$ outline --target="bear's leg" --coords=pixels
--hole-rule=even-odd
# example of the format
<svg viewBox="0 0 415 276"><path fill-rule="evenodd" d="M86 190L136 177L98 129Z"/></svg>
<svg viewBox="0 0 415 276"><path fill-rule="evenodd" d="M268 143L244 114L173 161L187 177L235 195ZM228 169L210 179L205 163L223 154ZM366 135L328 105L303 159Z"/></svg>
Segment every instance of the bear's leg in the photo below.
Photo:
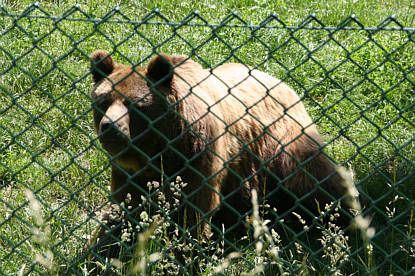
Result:
<svg viewBox="0 0 415 276"><path fill-rule="evenodd" d="M343 211L339 211L341 216L338 222L343 225L347 225L350 219L351 198L348 194L346 179L339 171L338 166L331 161L319 148L306 148L294 143L285 148L285 152L281 152L273 165L273 169L280 178L287 191L283 192L288 194L294 204L295 211L299 210L309 216L311 212L314 216L318 216L325 211L325 206L334 203L340 202ZM300 205L306 207L310 212L306 212ZM290 208L290 212L294 209Z"/></svg>
<svg viewBox="0 0 415 276"><path fill-rule="evenodd" d="M110 197L113 204L111 204L110 209L103 217L100 224L92 235L88 243L88 246L92 252L92 258L91 263L99 262L104 264L110 262L112 258L119 259L119 258L128 259L128 256L132 256L134 250L133 245L133 241L129 242L121 242L121 236L123 227L126 227L128 220L133 217L133 213L126 213L125 208L129 205L133 207L137 207L140 197L137 189L133 189L131 185L127 183L128 181L127 174L113 167L112 172L111 194ZM126 200L129 193L132 199ZM100 269L97 265L95 270ZM101 269L98 274L102 273Z"/></svg>
<svg viewBox="0 0 415 276"><path fill-rule="evenodd" d="M210 229L211 219L215 212L216 212L220 202L219 194L209 183L205 183L200 187L190 192L189 194L190 196L187 201L185 211L186 222L185 223L190 231L191 236L200 240L205 239L210 236Z"/></svg>

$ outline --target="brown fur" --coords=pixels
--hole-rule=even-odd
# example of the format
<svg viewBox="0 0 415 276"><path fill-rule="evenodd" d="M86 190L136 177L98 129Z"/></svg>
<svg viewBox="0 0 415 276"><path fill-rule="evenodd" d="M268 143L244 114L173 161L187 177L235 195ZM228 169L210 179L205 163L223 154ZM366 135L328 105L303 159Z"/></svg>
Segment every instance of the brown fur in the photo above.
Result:
<svg viewBox="0 0 415 276"><path fill-rule="evenodd" d="M224 64L210 71L202 68L199 64L184 56L159 55L153 58L146 67L132 67L115 63L106 51L96 51L91 55L92 71L95 82L93 91L95 124L102 145L113 157L111 192L114 200L120 202L124 200L127 193L132 193L134 204L139 204L140 190L133 185L144 187L147 182L160 179L161 160L163 164L164 175L173 179L178 175L189 184L183 193L188 194L187 223L193 233L199 216L204 233L209 232L209 222L218 210L217 216L220 223L235 223L241 217L228 209L224 201L243 214L250 209L250 189L256 189L268 203L282 212L291 210L295 203L303 205L316 213L316 199L320 206L343 197L346 192L341 175L336 171L336 165L321 151L322 140L298 95L284 83L264 73L241 64ZM128 183L128 174L135 176Z"/></svg>

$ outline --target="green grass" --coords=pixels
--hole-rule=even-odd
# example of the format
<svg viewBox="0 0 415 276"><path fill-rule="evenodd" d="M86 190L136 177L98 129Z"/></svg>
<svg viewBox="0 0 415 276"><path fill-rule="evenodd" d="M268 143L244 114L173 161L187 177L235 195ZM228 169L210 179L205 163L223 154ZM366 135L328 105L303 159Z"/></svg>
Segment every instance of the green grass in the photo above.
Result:
<svg viewBox="0 0 415 276"><path fill-rule="evenodd" d="M45 271L45 266L32 263L45 246L54 252L55 271L63 269L82 253L86 235L95 228L92 211L107 203L109 179L109 163L105 153L99 148L93 128L89 94L93 84L88 72L88 55L97 49L116 51L113 58L122 63L146 63L154 51L190 55L205 67L213 67L225 61L240 62L259 68L285 81L298 91L327 143L327 152L333 159L353 169L358 187L368 199L376 234L372 241L374 261L369 265L362 249L353 258L350 271L346 264L341 267L343 272L363 274L363 263L379 271L379 276L388 273L403 274L415 266L415 222L413 218L415 194L415 70L415 31L313 30L260 29L252 33L248 28L218 27L212 39L212 27L201 26L135 25L125 23L95 22L84 19L108 17L112 21L140 21L156 7L162 15L153 17L149 22L180 22L196 8L200 13L188 23L193 24L258 25L274 12L279 18L267 21L266 26L299 25L306 27L337 26L352 14L359 23L350 18L346 27L374 27L387 23L389 28L415 27L415 0L364 1L257 1L253 0L233 1L104 1L39 1L39 8L29 8L31 1L19 1L0 1L0 83L0 260L0 274L10 275L32 271L36 274ZM33 242L31 227L38 223L32 217L25 193L26 188L33 190L40 201L46 224L50 227L50 240L46 245ZM312 274L313 266L321 267L317 256L303 254L292 246L282 252L283 259L291 262L293 272L300 267ZM255 255L248 250L249 266L240 266L238 272L251 270ZM298 237L293 234L286 235L312 246L305 235ZM12 18L6 14L20 14L24 11L32 17ZM80 20L50 20L49 15ZM357 250L363 246L357 237L352 245ZM399 24L387 18L392 13ZM395 213L387 212L386 206L396 209ZM111 9L119 4L119 12ZM238 15L228 17L235 10ZM79 3L78 9L70 8Z"/></svg>

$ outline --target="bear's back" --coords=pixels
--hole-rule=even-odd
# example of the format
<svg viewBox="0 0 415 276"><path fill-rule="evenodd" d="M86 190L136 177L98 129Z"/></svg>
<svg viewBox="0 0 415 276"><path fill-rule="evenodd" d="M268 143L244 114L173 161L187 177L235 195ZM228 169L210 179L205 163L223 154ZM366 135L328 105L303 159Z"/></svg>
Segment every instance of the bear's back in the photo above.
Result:
<svg viewBox="0 0 415 276"><path fill-rule="evenodd" d="M265 129L277 139L281 139L281 142L289 143L291 141L283 141L285 137L295 137L304 133L310 135L320 142L320 137L299 96L288 86L283 82L261 71L247 67L246 65L234 63L228 63L220 66L212 70L208 78L201 85L204 92L208 91L209 95L222 112L223 119L226 125L230 126L231 131L232 131L243 139L251 139L264 134Z"/></svg>

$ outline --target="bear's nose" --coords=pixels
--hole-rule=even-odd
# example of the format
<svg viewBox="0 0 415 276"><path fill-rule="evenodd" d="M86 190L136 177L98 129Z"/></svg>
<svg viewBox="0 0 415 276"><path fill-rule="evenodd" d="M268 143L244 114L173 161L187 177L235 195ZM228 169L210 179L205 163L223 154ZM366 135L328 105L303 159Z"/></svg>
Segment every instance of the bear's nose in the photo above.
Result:
<svg viewBox="0 0 415 276"><path fill-rule="evenodd" d="M110 105L105 114L102 118L99 125L99 134L105 139L113 139L114 137L125 136L129 137L130 133L129 132L129 124L130 120L128 110L124 105L124 104L119 101L116 101Z"/></svg>
<svg viewBox="0 0 415 276"><path fill-rule="evenodd" d="M122 126L116 122L108 120L103 120L100 125L99 130L99 140L104 149L106 149L109 153L114 155L118 153L127 147L128 143L128 133L124 132Z"/></svg>
<svg viewBox="0 0 415 276"><path fill-rule="evenodd" d="M120 133L120 128L118 124L109 120L107 120L102 122L101 121L100 130L100 134L103 135L110 135L114 134L115 136L119 131Z"/></svg>
<svg viewBox="0 0 415 276"><path fill-rule="evenodd" d="M105 119L101 121L100 125L99 134L101 138L106 139L116 139L121 136L122 137L127 136L127 138L130 134L128 125L123 121L117 121L115 122L111 120Z"/></svg>

